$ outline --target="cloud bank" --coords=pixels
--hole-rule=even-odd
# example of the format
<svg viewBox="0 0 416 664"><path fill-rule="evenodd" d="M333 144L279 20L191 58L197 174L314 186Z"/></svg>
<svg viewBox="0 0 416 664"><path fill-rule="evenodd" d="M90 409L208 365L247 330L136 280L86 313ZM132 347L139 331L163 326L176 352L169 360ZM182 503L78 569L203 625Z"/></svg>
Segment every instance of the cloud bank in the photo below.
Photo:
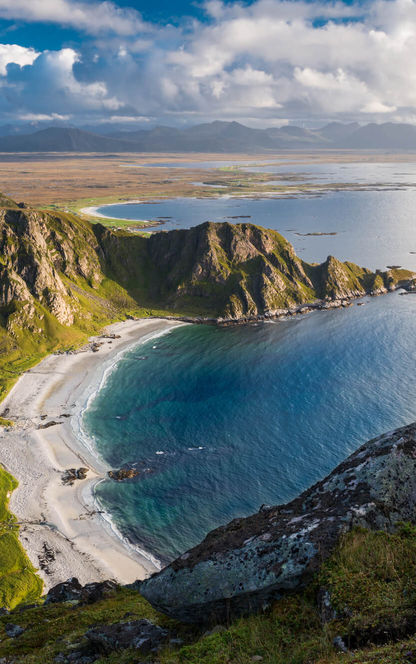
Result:
<svg viewBox="0 0 416 664"><path fill-rule="evenodd" d="M391 121L416 122L416 0L378 0L356 4L275 0L258 0L249 6L238 3L224 5L218 0L205 3L206 21L187 20L180 26L145 24L137 11L118 7L110 2L79 2L71 0L43 0L41 4L28 0L0 0L0 16L28 21L48 21L71 26L86 34L80 46L39 53L16 44L0 45L0 112L4 118L50 115L67 117L74 123L117 121L184 125L214 119L237 119L253 126L281 125L289 121L317 124L328 120Z"/></svg>

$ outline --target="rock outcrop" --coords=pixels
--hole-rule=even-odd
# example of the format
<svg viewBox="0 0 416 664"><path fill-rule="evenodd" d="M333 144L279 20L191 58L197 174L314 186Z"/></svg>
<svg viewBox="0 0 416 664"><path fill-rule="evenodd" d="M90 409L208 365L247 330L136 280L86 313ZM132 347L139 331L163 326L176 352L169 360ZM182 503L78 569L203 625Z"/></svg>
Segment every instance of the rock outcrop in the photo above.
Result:
<svg viewBox="0 0 416 664"><path fill-rule="evenodd" d="M401 285L411 287L416 275L409 271L398 269L375 273L348 262L343 263L332 257L320 265L308 264L297 257L291 244L277 232L246 223L238 224L206 222L191 229L157 233L147 238L129 233L114 232L98 224L93 225L69 213L40 211L0 197L0 321L16 340L22 327L29 333L47 336L54 325L46 320L51 315L60 325L85 327L92 324L95 312L104 318L142 306L160 308L234 320L249 316L270 315L303 305L320 302L338 302L369 293L382 293Z"/></svg>
<svg viewBox="0 0 416 664"><path fill-rule="evenodd" d="M71 223L71 218L62 214L57 215L26 208L0 208L0 252L2 257L0 271L0 309L15 309L17 303L26 306L28 318L35 313L36 304L43 306L63 325L71 325L74 321L74 315L79 308L78 302L65 282L65 278L75 280L84 279L92 285L99 285L103 278L98 257L90 248L91 241L95 239L91 229L84 225Z"/></svg>
<svg viewBox="0 0 416 664"><path fill-rule="evenodd" d="M140 592L158 610L186 622L223 621L233 616L260 610L285 593L303 587L330 554L342 534L355 526L393 531L399 522L416 522L416 423L369 441L343 462L329 475L288 504L263 508L251 517L238 519L209 533L203 542L183 555L161 571L140 584Z"/></svg>
<svg viewBox="0 0 416 664"><path fill-rule="evenodd" d="M82 586L79 582L77 578L73 577L64 582L58 584L50 589L45 598L45 604L54 604L66 602L72 602L84 604L91 604L101 600L112 595L117 587L116 583L110 580L99 582L93 582Z"/></svg>
<svg viewBox="0 0 416 664"><path fill-rule="evenodd" d="M392 290L400 285L409 287L416 275L410 271L398 269L375 273L349 262L343 263L331 256L321 265L309 264L298 258L292 245L277 232L247 223L236 224L206 222L190 229L155 233L149 239L115 234L97 224L95 230L99 243L102 261L116 280L143 302L172 310L192 311L198 314L235 320L244 317L264 315L269 316L304 304L338 302L368 294L376 294Z"/></svg>
<svg viewBox="0 0 416 664"><path fill-rule="evenodd" d="M126 468L122 468L115 470L110 470L107 474L109 478L119 482L127 480L136 478L140 475L140 471L134 468L124 467Z"/></svg>
<svg viewBox="0 0 416 664"><path fill-rule="evenodd" d="M0 398L20 372L48 352L77 345L108 322L123 318L140 310L164 310L183 319L205 323L228 324L307 311L311 308L346 306L352 298L366 294L379 294L398 287L415 288L416 274L397 268L375 273L351 263L343 263L330 256L322 265L308 264L297 257L293 248L279 233L246 223L238 224L207 222L191 229L156 233L149 237L108 229L81 219L71 213L39 210L12 201L0 195L0 330L4 331L0 361ZM90 349L97 353L104 341L91 343Z"/></svg>
<svg viewBox="0 0 416 664"><path fill-rule="evenodd" d="M94 627L86 632L86 637L90 645L94 648L95 652L105 655L128 648L136 650L145 655L152 652L157 652L162 644L166 641L168 634L167 630L160 627L145 619L115 624Z"/></svg>

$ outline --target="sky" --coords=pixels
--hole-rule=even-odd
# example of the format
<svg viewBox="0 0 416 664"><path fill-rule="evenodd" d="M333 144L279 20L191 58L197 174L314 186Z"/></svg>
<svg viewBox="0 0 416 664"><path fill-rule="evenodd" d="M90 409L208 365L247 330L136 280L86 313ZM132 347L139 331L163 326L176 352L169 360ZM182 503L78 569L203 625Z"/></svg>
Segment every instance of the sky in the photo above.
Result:
<svg viewBox="0 0 416 664"><path fill-rule="evenodd" d="M268 127L289 124L315 128L330 121L351 122L416 122L416 0L355 0L327 2L323 0L254 0L247 2L212 0L189 2L185 0L0 0L0 124L60 124L83 127L149 128L158 125L183 127L214 120L236 120L252 127Z"/></svg>

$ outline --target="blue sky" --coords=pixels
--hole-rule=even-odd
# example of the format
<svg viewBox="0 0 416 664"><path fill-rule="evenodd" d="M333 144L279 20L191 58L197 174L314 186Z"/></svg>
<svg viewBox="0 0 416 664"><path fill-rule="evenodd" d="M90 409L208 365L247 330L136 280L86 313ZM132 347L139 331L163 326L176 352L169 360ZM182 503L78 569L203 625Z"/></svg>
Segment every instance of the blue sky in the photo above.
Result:
<svg viewBox="0 0 416 664"><path fill-rule="evenodd" d="M279 0L172 2L165 0L114 0L0 0L0 124L28 123L35 126L53 123L83 126L149 127L158 124L183 126L216 119L235 119L252 126L278 126L289 123L315 126L331 120L368 122L397 121L416 122L416 0L323 1Z"/></svg>

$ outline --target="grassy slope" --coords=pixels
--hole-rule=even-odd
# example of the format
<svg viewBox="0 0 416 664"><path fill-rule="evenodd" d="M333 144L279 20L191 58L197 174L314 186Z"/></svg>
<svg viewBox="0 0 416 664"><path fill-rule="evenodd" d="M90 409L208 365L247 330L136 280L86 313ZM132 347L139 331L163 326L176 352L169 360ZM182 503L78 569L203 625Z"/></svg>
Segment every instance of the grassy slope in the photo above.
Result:
<svg viewBox="0 0 416 664"><path fill-rule="evenodd" d="M41 595L43 584L29 560L18 538L18 527L15 517L8 510L9 495L17 486L17 481L8 473L0 467L0 607L14 608L22 602L27 603L37 601Z"/></svg>
<svg viewBox="0 0 416 664"><path fill-rule="evenodd" d="M57 654L73 650L89 626L145 617L167 627L174 638L178 636L185 642L182 647L164 649L157 657L159 664L249 664L255 660L268 664L364 664L368 663L389 664L416 662L415 620L416 600L416 578L414 572L416 560L416 531L411 528L404 528L397 535L357 530L345 536L337 550L311 585L304 591L287 597L277 603L266 613L237 621L224 631L205 636L191 627L183 626L158 614L134 590L120 589L111 597L89 606L76 607L66 604L31 609L0 619L0 657L13 657L13 661L34 664L51 664ZM324 626L320 621L316 602L317 590L321 587L329 589L338 617ZM127 650L97 660L102 663L133 664L139 661L153 661ZM6 622L13 622L25 628L24 634L16 639L7 639L3 628ZM351 649L348 654L336 653L332 640L340 634ZM372 640L383 645L371 645Z"/></svg>

